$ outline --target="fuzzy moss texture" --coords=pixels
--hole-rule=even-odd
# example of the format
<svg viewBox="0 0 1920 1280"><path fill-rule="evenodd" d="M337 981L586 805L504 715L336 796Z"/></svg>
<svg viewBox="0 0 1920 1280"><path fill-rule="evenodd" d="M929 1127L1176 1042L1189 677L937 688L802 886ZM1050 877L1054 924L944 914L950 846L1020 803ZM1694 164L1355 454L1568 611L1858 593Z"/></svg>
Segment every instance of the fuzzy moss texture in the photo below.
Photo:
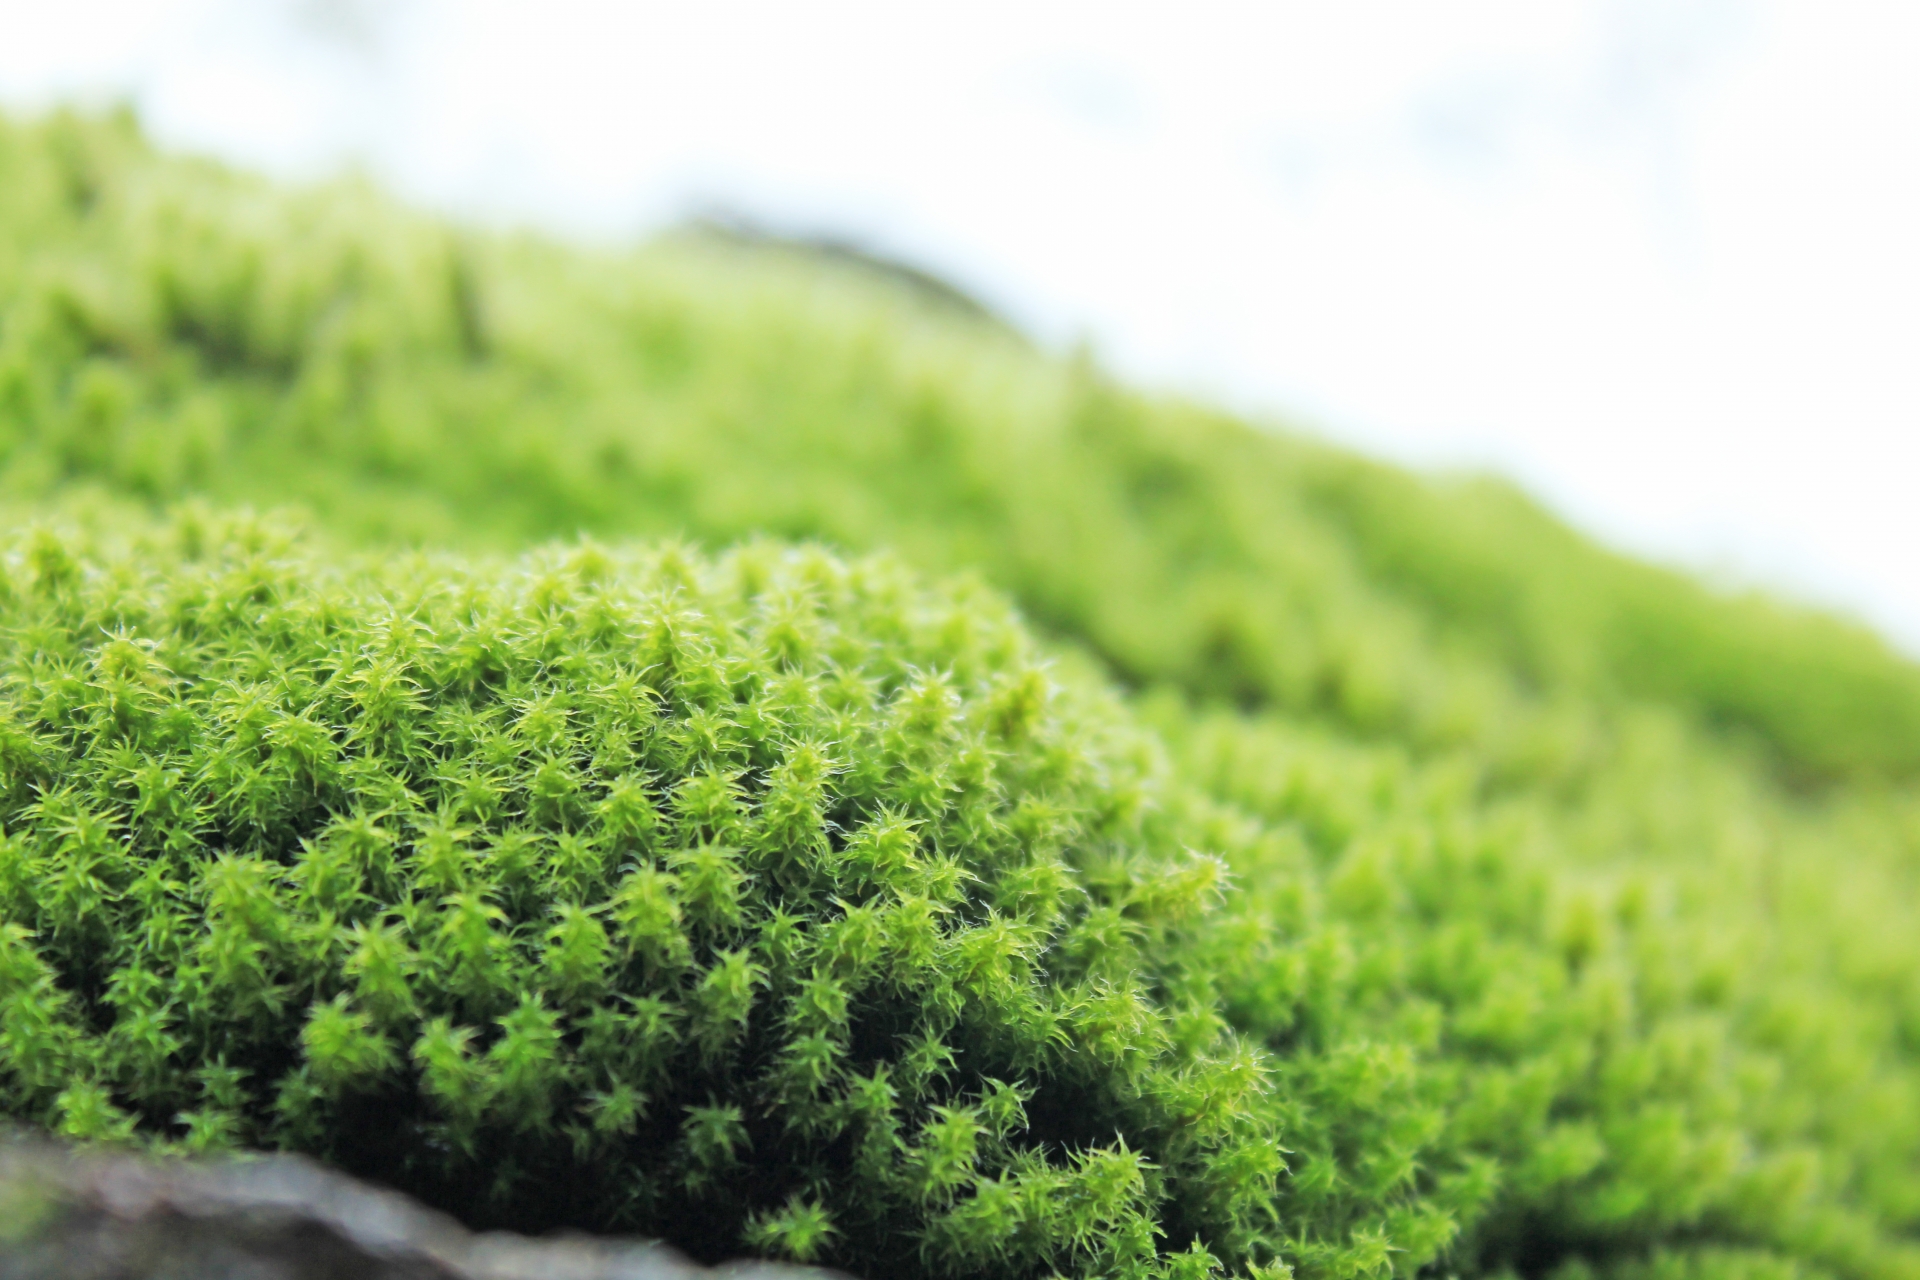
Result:
<svg viewBox="0 0 1920 1280"><path fill-rule="evenodd" d="M707 1257L751 1250L887 1276L1435 1275L1697 1280L1920 1278L1920 672L1859 628L1757 597L1730 597L1593 547L1497 483L1422 479L1196 407L1134 395L907 280L765 246L687 235L618 256L450 229L351 185L293 192L153 152L125 119L0 123L0 830L0 1112L82 1138L192 1151L275 1144L318 1153L482 1223L655 1231Z"/></svg>
<svg viewBox="0 0 1920 1280"><path fill-rule="evenodd" d="M94 562L43 536L20 551L28 579L7 610L9 694L28 714L8 724L0 900L13 1104L81 1140L173 1131L186 1149L272 1144L313 1151L484 1219L532 1229L572 1220L903 1273L923 1254L949 1270L1140 1269L1170 1231L1242 1244L1261 1216L1279 1166L1253 1049L1225 1032L1206 971L1181 965L1181 935L1213 905L1220 864L1187 852L1152 804L1161 771L1111 707L1058 697L1004 608L977 593L925 593L882 566L847 567L820 553L618 559L592 549L493 568L421 557L398 568L349 570L273 549L254 528L206 535L190 522L163 547Z"/></svg>

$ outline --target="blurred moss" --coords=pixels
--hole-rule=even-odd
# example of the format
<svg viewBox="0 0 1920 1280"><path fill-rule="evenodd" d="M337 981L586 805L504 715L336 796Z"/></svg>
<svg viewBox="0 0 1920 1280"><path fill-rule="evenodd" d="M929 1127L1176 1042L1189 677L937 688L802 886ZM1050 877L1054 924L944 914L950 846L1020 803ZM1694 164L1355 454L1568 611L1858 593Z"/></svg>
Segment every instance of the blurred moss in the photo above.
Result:
<svg viewBox="0 0 1920 1280"><path fill-rule="evenodd" d="M508 548L572 533L680 535L720 545L754 532L897 550L929 568L979 568L1046 627L1094 647L1124 679L1425 742L1483 741L1565 692L1604 707L1646 698L1760 741L1796 779L1908 775L1920 766L1920 673L1865 629L1760 596L1731 597L1593 546L1499 482L1423 479L1272 429L1117 387L1086 362L1051 358L948 298L840 256L739 235L679 234L632 253L591 255L534 239L451 231L351 182L295 191L150 151L129 121L61 117L0 131L0 493L33 498L85 481L154 505L189 496L306 506L337 534L364 542Z"/></svg>

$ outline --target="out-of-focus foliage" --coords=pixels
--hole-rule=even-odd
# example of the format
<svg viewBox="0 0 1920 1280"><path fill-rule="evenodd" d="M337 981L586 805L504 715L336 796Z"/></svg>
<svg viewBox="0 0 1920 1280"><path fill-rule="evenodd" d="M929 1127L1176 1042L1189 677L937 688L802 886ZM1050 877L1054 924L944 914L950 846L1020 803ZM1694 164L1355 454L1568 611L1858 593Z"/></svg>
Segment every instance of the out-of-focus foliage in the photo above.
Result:
<svg viewBox="0 0 1920 1280"><path fill-rule="evenodd" d="M1497 484L1428 482L1210 412L1119 390L1083 363L1050 359L952 306L796 255L696 235L618 257L448 230L350 184L299 192L152 154L129 125L59 121L0 133L0 492L32 497L82 480L153 502L192 492L249 503L301 502L353 539L510 548L550 536L677 533L716 543L759 532L897 550L924 566L981 568L1041 624L1093 646L1125 679L1319 717L1366 733L1508 750L1499 741L1557 695L1610 705L1624 696L1652 697L1761 738L1797 776L1920 769L1920 675L1865 631L1759 600L1723 600L1680 576L1605 554Z"/></svg>
<svg viewBox="0 0 1920 1280"><path fill-rule="evenodd" d="M1061 647L1061 752L1077 761L1054 844L952 837L957 866L1058 855L1075 879L1057 928L1087 941L1028 954L1034 1000L1065 1000L1094 974L1134 1001L1102 1049L965 1050L939 1093L901 1099L894 1172L934 1159L933 1106L986 1111L992 1079L1032 1094L996 1139L977 1116L970 1177L873 1225L855 1174L766 1068L634 1123L673 1153L635 1177L671 1214L628 1219L708 1242L907 1267L900 1239L927 1241L912 1266L983 1273L1277 1267L1331 1280L1433 1271L1672 1280L1920 1276L1920 673L1862 629L1760 598L1733 598L1594 547L1495 482L1425 480L1195 407L1134 395L906 282L773 247L682 235L627 255L451 230L351 185L295 192L152 153L124 120L0 126L0 501L116 534L182 498L307 508L339 545L509 552L557 535L805 538L892 551L926 571L978 570ZM106 696L94 670L33 666L36 645L98 661L119 639L117 613L74 623L26 551L11 570L12 724L89 762L120 730L41 720ZM423 621L408 643L450 645L462 625L425 583L490 584L503 618L527 615L538 570L438 560L378 572L330 569L318 550L273 580L279 599L339 603L339 639L378 657L379 607ZM876 663L922 663L975 712L1033 659L986 593L919 597L1004 638L997 656L939 659L842 601L816 620L869 638ZM1102 914L1110 848L1140 867L1199 867L1182 850L1225 860L1231 888L1198 928ZM396 1037L374 1075L439 1125L428 1067L362 998L344 957L280 981L352 1033ZM79 1101L174 1142L333 1142L352 1125L173 1121L211 1102L148 1102L110 1073ZM594 1121L560 1114L523 1132L511 1102L480 1092L486 1154L512 1178L586 1159ZM86 561L86 599L164 600L214 571L156 553ZM1007 1226L1043 1209L1017 1187L1083 1176L1129 1189L1091 1235ZM745 664L770 663L738 565L793 563L758 551L691 576ZM544 1009L566 1017L565 982L531 959L563 894L489 897ZM315 855L222 818L166 854L196 868L249 857L297 868ZM58 882L64 827L29 781L5 822L17 848L42 847L34 894ZM863 900L828 905L742 864L752 910L793 913L821 933ZM426 1192L483 1217L451 1137L403 1166ZM763 986L739 1040L691 1062L707 1073L792 1042ZM184 649L175 662L234 684L286 681L273 651ZM683 1179L743 1131L757 1183L699 1195ZM525 794L504 820L538 832L545 871L574 834ZM1095 692L1104 673L1131 687L1171 766ZM53 979L110 1047L119 1007L77 979ZM328 1035L306 1031L266 1077L310 1080ZM919 766L879 729L861 756L897 787ZM139 790L86 762L70 781L132 814ZM446 1005L484 1065L513 1028ZM341 702L311 713L342 761L363 748ZM450 906L369 888L395 930ZM310 842L356 812L347 791L309 800ZM645 784L659 813L700 774L652 763ZM432 837L411 818L378 820L408 867ZM11 1108L77 1124L15 1070ZM34 953L71 944L37 915L9 915ZM219 1069L206 1040L162 1055L177 1073ZM586 791L618 781L585 747L568 764ZM961 792L1012 824L1026 791ZM1075 1129L1041 1100L1072 1095L1105 1130ZM760 822L761 764L739 780L742 823ZM698 1005L689 977L625 994ZM527 689L568 689L575 672L520 666ZM396 774L424 813L444 795L405 765ZM881 1060L849 1038L846 1083ZM466 998L439 979L410 986L416 1000ZM239 774L204 803L237 804L252 784ZM105 836L137 861L132 815ZM658 583L645 556L615 577Z"/></svg>

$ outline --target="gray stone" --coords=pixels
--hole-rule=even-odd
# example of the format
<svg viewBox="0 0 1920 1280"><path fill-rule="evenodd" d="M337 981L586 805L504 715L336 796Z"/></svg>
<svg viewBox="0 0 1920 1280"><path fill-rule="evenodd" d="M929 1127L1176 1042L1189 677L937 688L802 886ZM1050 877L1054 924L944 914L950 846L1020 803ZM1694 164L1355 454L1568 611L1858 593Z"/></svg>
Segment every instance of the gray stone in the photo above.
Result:
<svg viewBox="0 0 1920 1280"><path fill-rule="evenodd" d="M827 1272L745 1261L709 1271L657 1242L572 1235L535 1239L504 1233L477 1234L397 1193L372 1187L297 1156L262 1155L210 1161L152 1160L128 1154L70 1149L38 1139L0 1139L0 1280L830 1280Z"/></svg>

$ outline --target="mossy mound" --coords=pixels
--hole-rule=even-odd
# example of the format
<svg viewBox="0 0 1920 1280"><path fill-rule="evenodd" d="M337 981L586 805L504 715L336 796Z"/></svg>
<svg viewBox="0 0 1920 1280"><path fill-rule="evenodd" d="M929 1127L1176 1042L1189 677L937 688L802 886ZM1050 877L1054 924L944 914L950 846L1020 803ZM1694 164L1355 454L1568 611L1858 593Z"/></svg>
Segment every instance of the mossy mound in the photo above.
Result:
<svg viewBox="0 0 1920 1280"><path fill-rule="evenodd" d="M1056 687L1002 607L976 592L928 593L882 564L847 566L819 552L614 556L589 548L486 567L438 558L344 569L272 547L255 528L202 539L190 525L165 550L94 560L45 535L7 553L0 916L5 920L0 1036L8 1108L82 1139L150 1137L187 1150L266 1144L318 1153L484 1222L651 1231L707 1254L754 1248L886 1274L1152 1274L1162 1247L1245 1247L1280 1163L1257 1110L1258 1062L1214 1017L1207 979L1165 959L1217 900L1220 865L1183 849L1154 815L1161 771L1112 705Z"/></svg>
<svg viewBox="0 0 1920 1280"><path fill-rule="evenodd" d="M9 954L0 1037L2 1110L86 1134L135 1132L176 1147L293 1143L413 1186L475 1221L619 1223L667 1233L701 1251L813 1252L879 1275L1292 1271L1311 1280L1430 1276L1917 1279L1920 1264L1920 672L1859 627L1607 554L1499 484L1433 482L1183 404L1145 397L870 271L698 236L608 255L449 228L349 184L296 192L152 152L127 122L56 119L0 132L0 494L16 523L77 522L118 552L15 539L4 607ZM511 555L577 532L726 542L766 535L891 550L919 572L975 569L1034 621L1052 678L997 596L813 552L541 551L534 559L351 561L350 554ZM856 936L906 900L854 865L886 830L910 847L926 905L937 959L858 959ZM150 523L181 499L307 508L337 553ZM789 868L767 842L778 771L817 749L819 837ZM112 987L159 894L178 903L180 994ZM649 647L672 608L724 675L691 695ZM645 862L670 927L653 950L634 942L628 880ZM629 680L647 717L623 754L603 744L611 681ZM292 871L347 862L367 896L348 917ZM1012 984L981 995L953 976L964 938ZM923 693L952 714L932 738L900 726ZM473 993L489 951L516 983L492 1005ZM444 927L460 900L478 915L472 963ZM560 1068L518 1065L549 1029ZM402 653L424 655L398 685L377 674ZM746 981L746 1023L713 1013ZM190 866L156 888L129 868ZM890 1089L893 1130L865 1128Z"/></svg>

